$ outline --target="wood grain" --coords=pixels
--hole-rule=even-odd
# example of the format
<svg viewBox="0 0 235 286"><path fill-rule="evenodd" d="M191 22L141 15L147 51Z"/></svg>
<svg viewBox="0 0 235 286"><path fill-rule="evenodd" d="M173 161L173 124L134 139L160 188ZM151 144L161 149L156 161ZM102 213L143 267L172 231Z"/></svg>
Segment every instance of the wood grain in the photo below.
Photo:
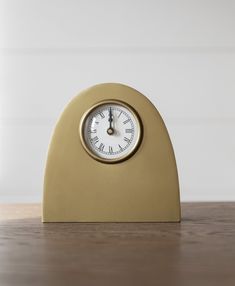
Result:
<svg viewBox="0 0 235 286"><path fill-rule="evenodd" d="M40 220L40 205L0 205L0 286L11 285L83 285L103 285L184 285L235 285L235 203L188 203L182 205L182 214L183 218L181 224L175 223L56 223L42 224Z"/></svg>

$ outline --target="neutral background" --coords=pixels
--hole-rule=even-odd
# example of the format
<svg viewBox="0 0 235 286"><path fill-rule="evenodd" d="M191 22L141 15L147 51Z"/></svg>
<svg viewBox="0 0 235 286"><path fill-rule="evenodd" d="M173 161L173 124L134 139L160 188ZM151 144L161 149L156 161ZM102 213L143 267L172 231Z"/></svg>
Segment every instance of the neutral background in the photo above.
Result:
<svg viewBox="0 0 235 286"><path fill-rule="evenodd" d="M48 145L55 122L65 106L78 92L92 85L103 82L119 82L132 86L147 96L157 107L166 123L174 146L179 172L182 201L224 201L235 200L235 1L221 0L170 1L104 0L73 0L7 0L0 2L0 139L0 202L36 202L41 200L44 167Z"/></svg>

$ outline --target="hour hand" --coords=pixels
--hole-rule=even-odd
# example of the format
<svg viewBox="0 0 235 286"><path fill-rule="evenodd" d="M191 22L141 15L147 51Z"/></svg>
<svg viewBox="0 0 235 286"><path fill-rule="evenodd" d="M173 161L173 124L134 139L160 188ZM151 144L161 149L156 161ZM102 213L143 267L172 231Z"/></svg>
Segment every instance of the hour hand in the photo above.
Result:
<svg viewBox="0 0 235 286"><path fill-rule="evenodd" d="M109 125L109 129L108 127L107 132L110 136L111 135L114 133L114 130L112 126L113 120L113 116L111 106L109 109L109 119L108 117Z"/></svg>

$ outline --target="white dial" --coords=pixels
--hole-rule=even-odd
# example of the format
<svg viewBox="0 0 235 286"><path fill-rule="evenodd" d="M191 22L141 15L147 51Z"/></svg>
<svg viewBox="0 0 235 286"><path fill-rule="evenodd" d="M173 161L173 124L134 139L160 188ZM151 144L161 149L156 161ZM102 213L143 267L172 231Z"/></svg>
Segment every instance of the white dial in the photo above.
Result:
<svg viewBox="0 0 235 286"><path fill-rule="evenodd" d="M122 160L130 155L134 153L140 142L141 136L141 125L138 117L133 109L123 103L111 101L97 105L89 111L83 119L81 133L83 145L90 155L99 160L107 162L114 162Z"/></svg>

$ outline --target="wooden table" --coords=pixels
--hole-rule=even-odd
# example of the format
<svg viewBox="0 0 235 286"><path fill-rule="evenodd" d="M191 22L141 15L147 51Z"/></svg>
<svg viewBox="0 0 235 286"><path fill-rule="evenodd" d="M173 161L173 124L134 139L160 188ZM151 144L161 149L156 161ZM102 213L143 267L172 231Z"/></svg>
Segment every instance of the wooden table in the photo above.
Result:
<svg viewBox="0 0 235 286"><path fill-rule="evenodd" d="M216 286L235 285L235 203L188 203L182 205L182 223L58 223L41 224L40 219L40 205L0 205L0 286L15 285L19 286L34 285L68 285L93 285L97 286L128 285L158 285L162 286L169 285L209 285Z"/></svg>

